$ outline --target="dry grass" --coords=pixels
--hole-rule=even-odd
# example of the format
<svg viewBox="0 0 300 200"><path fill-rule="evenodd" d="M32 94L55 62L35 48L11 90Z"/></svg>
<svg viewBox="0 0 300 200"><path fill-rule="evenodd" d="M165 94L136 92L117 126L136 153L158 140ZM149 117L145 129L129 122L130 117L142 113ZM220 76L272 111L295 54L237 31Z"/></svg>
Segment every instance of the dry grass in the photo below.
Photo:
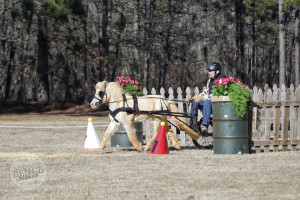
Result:
<svg viewBox="0 0 300 200"><path fill-rule="evenodd" d="M180 152L170 148L170 155L153 157L143 153L139 153L131 148L108 148L103 151L82 151L86 128L50 129L6 128L0 128L1 149L0 154L0 174L1 178L0 187L0 199L131 199L273 199L300 199L300 152L287 152L241 155L215 155L209 150L198 150L192 146L183 148ZM46 178L38 188L31 190L22 190L13 183L11 178L10 169L13 161L23 157L25 152L36 155L42 160L46 167ZM9 115L0 115L0 125L35 126L86 126L88 116L31 114L21 115L11 114ZM108 117L94 117L94 125L108 124ZM96 128L100 136L106 128Z"/></svg>

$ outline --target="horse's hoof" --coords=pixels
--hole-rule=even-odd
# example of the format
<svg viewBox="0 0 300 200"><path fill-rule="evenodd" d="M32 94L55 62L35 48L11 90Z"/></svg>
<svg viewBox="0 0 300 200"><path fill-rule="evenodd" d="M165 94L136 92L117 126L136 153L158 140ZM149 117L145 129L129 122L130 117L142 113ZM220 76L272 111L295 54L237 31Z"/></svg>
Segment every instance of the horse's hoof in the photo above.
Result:
<svg viewBox="0 0 300 200"><path fill-rule="evenodd" d="M143 148L141 147L137 149L138 152L142 152L143 150Z"/></svg>
<svg viewBox="0 0 300 200"><path fill-rule="evenodd" d="M148 152L149 151L151 147L147 146L145 146L144 151L144 152Z"/></svg>
<svg viewBox="0 0 300 200"><path fill-rule="evenodd" d="M174 147L178 150L182 149L181 148L179 144L176 144Z"/></svg>

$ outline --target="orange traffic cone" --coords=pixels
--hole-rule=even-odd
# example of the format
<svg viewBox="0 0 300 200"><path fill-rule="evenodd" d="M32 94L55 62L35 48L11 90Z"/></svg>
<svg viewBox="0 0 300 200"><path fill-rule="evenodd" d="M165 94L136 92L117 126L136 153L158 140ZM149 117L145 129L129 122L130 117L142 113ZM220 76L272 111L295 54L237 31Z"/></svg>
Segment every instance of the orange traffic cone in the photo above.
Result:
<svg viewBox="0 0 300 200"><path fill-rule="evenodd" d="M162 155L169 154L168 148L166 135L165 128L165 122L161 122L161 126L159 130L155 140L150 151L148 155L151 156Z"/></svg>
<svg viewBox="0 0 300 200"><path fill-rule="evenodd" d="M88 118L88 125L86 135L84 147L82 150L100 150L100 140L97 134L92 122L92 118Z"/></svg>

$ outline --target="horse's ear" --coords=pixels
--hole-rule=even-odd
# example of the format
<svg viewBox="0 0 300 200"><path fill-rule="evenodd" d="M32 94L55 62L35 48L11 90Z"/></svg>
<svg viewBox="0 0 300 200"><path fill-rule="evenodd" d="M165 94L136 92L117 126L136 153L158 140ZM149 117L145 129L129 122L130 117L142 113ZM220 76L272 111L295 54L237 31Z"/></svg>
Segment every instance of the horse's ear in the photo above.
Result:
<svg viewBox="0 0 300 200"><path fill-rule="evenodd" d="M103 86L106 87L107 85L107 81L103 81Z"/></svg>

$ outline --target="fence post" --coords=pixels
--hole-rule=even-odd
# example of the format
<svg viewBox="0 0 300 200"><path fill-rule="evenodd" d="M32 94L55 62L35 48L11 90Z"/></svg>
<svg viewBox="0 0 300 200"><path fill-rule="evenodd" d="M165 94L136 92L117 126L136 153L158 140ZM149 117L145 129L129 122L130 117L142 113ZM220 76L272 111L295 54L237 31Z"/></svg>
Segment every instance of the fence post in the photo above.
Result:
<svg viewBox="0 0 300 200"><path fill-rule="evenodd" d="M265 141L270 141L270 135L271 119L271 114L272 108L268 106L269 107L265 107L265 112L266 110L265 115ZM266 91L264 92L268 95L265 96L265 102L270 103L272 103L272 90L270 89L268 89L266 93ZM271 151L270 150L270 145L265 145L264 147L264 151L267 152Z"/></svg>
<svg viewBox="0 0 300 200"><path fill-rule="evenodd" d="M172 88L170 86L168 90L169 95L169 99L172 100L174 99L174 92ZM173 126L171 126L171 127L173 132L176 138L178 139L177 134L177 130L178 132L177 127ZM175 122L171 119L169 120L173 123Z"/></svg>

